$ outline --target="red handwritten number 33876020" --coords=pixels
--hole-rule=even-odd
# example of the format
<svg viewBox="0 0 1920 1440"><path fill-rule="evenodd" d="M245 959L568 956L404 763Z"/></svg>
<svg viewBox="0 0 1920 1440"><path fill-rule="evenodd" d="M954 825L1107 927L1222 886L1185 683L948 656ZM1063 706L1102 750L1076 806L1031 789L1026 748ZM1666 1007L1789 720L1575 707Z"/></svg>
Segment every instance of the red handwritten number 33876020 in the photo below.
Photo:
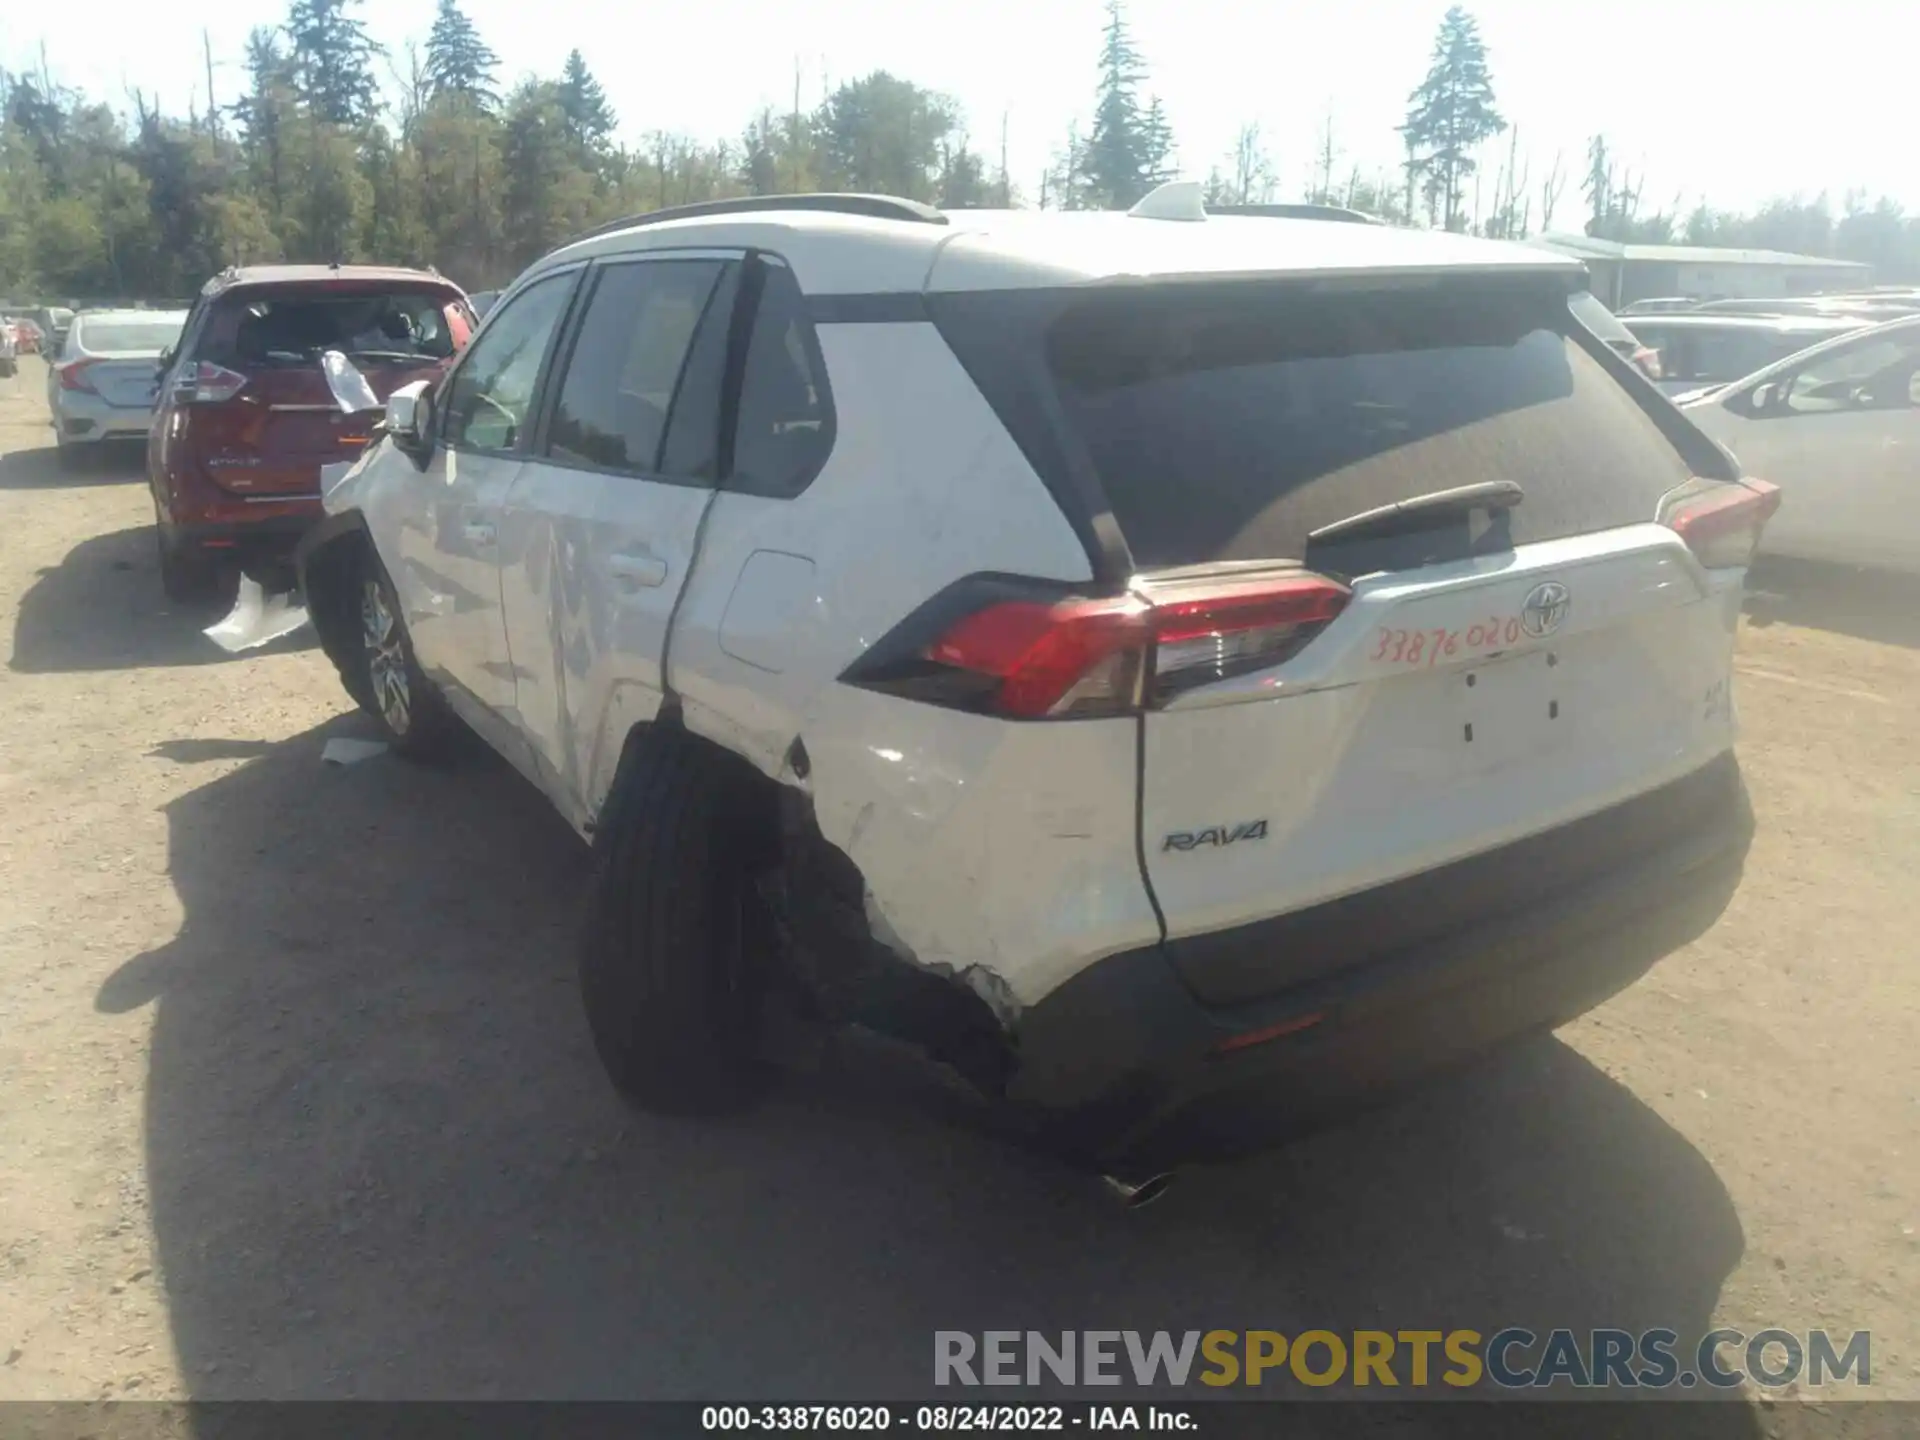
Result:
<svg viewBox="0 0 1920 1440"><path fill-rule="evenodd" d="M1392 665L1431 666L1441 659L1461 654L1463 648L1468 653L1490 653L1519 642L1523 632L1519 618L1496 618L1461 629L1419 629L1381 628L1371 660Z"/></svg>

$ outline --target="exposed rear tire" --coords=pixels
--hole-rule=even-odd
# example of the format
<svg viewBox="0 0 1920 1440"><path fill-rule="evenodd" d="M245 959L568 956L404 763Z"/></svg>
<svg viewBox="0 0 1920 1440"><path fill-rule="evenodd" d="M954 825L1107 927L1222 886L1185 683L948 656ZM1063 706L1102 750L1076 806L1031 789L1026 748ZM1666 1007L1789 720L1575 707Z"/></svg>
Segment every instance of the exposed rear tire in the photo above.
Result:
<svg viewBox="0 0 1920 1440"><path fill-rule="evenodd" d="M596 1050L616 1089L641 1108L669 1114L716 1114L742 1108L764 1090L769 1074L760 1049L767 960L776 942L755 875L769 858L770 823L755 779L741 763L678 731L658 730L643 739L629 762L611 829L603 838L592 884L580 959L580 986Z"/></svg>
<svg viewBox="0 0 1920 1440"><path fill-rule="evenodd" d="M371 550L363 550L354 591L359 640L357 662L359 684L348 687L379 726L392 751L410 758L427 759L443 754L458 732L458 721L439 692L417 665L394 587Z"/></svg>

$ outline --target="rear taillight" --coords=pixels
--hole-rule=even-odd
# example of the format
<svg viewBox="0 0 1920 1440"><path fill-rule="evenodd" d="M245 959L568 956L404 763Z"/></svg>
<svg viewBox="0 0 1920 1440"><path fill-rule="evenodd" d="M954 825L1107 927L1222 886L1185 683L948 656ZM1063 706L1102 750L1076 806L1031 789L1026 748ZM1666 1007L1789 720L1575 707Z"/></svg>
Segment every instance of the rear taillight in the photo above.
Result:
<svg viewBox="0 0 1920 1440"><path fill-rule="evenodd" d="M1199 685L1279 664L1298 652L1350 599L1349 589L1318 575L1293 575L1142 583L1129 595L1099 599L992 598L968 607L965 596L950 594L922 612L951 617L957 601L962 615L939 625L923 644L913 641L922 624L915 618L846 673L849 682L957 708L1029 719L1111 715L1158 704Z"/></svg>
<svg viewBox="0 0 1920 1440"><path fill-rule="evenodd" d="M1657 519L1681 536L1703 565L1709 568L1743 567L1751 563L1766 523L1782 503L1779 487L1753 478L1731 483L1697 479L1663 496Z"/></svg>
<svg viewBox="0 0 1920 1440"><path fill-rule="evenodd" d="M202 361L183 368L174 381L173 394L177 402L197 404L218 403L233 399L249 382L249 377L209 362Z"/></svg>
<svg viewBox="0 0 1920 1440"><path fill-rule="evenodd" d="M89 393L97 393L87 373L94 360L77 360L62 363L54 366L59 386L62 390Z"/></svg>

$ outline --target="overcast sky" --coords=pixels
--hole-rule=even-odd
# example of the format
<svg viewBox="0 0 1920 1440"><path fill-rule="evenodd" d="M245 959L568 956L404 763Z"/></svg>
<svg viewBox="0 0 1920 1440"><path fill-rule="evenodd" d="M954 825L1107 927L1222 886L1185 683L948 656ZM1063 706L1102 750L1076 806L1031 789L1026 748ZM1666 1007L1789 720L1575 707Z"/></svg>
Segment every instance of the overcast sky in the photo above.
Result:
<svg viewBox="0 0 1920 1440"><path fill-rule="evenodd" d="M1586 137L1604 131L1620 158L1646 174L1643 210L1699 201L1745 209L1772 195L1867 188L1920 211L1920 133L1912 107L1914 57L1920 53L1920 6L1902 0L1817 6L1762 0L1485 0L1471 7L1488 42L1500 109L1517 127L1535 190L1558 152L1572 176L1557 219L1576 228ZM1102 19L1101 0L973 0L965 5L914 0L709 0L694 6L612 0L467 0L467 9L502 60L502 79L557 72L568 49L578 45L609 94L629 143L655 128L732 139L759 104L790 105L798 65L804 105L815 104L828 84L880 67L953 95L965 106L975 144L996 164L1004 116L1013 180L1032 197L1049 158L1090 108ZM1330 5L1255 0L1132 0L1127 14L1177 133L1182 170L1198 179L1225 156L1241 123L1259 123L1290 199L1305 182L1321 128L1331 112L1342 173L1356 163L1369 173L1394 165L1407 93L1420 80L1444 5L1437 0L1347 0ZM205 102L200 25L210 28L220 100L230 103L243 81L239 55L247 29L282 17L278 0L229 0L208 8L113 0L68 5L9 0L0 27L0 65L36 67L42 42L55 78L120 103L132 86L159 95L171 114ZM364 7L372 34L396 53L429 30L435 0L379 0Z"/></svg>

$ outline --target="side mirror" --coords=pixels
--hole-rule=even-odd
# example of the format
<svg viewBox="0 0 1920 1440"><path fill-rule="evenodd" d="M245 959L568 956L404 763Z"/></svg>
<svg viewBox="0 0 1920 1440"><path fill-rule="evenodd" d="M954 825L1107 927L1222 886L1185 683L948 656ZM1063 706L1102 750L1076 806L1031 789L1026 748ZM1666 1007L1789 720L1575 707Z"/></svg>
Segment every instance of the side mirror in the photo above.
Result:
<svg viewBox="0 0 1920 1440"><path fill-rule="evenodd" d="M431 384L427 381L414 381L393 391L387 398L382 428L398 448L419 460L430 454L433 447Z"/></svg>

